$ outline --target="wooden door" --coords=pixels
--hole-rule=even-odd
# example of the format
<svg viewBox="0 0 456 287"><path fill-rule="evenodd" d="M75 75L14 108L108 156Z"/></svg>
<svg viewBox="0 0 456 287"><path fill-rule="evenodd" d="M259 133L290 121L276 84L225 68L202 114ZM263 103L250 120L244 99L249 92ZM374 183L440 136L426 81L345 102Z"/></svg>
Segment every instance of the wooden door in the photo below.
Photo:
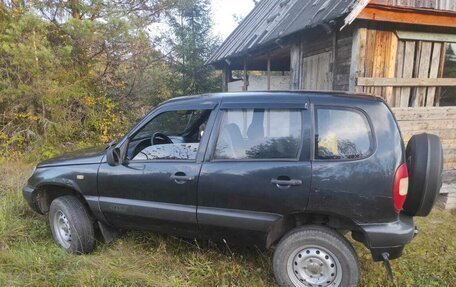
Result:
<svg viewBox="0 0 456 287"><path fill-rule="evenodd" d="M302 89L307 90L332 90L332 74L331 70L332 52L325 52L322 53L306 57L303 58L303 70Z"/></svg>

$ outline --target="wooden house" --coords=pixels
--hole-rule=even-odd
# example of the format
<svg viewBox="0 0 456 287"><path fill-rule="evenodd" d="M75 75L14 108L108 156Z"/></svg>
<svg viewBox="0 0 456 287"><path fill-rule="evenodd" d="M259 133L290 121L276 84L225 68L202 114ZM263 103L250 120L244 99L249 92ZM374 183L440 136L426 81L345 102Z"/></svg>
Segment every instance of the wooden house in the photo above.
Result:
<svg viewBox="0 0 456 287"><path fill-rule="evenodd" d="M456 99L456 0L262 0L210 58L209 63L223 71L224 91L281 90L334 90L371 93L383 98L393 108L400 123L406 141L415 133L428 132L440 135L445 146L445 169L456 169Z"/></svg>

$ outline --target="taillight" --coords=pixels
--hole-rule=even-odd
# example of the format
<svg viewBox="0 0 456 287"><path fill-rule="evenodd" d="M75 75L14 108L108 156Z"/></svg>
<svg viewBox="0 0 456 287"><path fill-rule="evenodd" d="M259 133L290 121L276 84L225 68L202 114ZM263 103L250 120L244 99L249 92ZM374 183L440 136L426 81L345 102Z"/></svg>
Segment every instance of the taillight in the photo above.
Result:
<svg viewBox="0 0 456 287"><path fill-rule="evenodd" d="M395 211L399 213L401 211L405 201L408 192L409 182L408 173L408 169L406 164L402 164L398 169L396 172L394 180L394 186L393 195L394 207Z"/></svg>

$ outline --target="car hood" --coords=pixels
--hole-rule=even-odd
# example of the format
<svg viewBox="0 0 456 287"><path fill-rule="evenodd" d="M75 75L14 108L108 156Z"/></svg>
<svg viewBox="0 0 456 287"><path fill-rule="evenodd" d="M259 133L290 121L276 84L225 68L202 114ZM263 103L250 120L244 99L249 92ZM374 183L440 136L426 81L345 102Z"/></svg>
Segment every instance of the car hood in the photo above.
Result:
<svg viewBox="0 0 456 287"><path fill-rule="evenodd" d="M37 167L59 166L66 165L94 164L97 164L101 162L103 158L106 153L106 147L97 147L95 148L91 148L77 151L65 154L39 163Z"/></svg>

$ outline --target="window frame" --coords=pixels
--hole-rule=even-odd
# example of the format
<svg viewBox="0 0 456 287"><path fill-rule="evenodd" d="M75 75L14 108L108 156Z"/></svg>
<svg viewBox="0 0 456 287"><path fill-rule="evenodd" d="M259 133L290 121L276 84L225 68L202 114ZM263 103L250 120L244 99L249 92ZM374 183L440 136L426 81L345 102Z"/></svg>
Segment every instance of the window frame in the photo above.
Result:
<svg viewBox="0 0 456 287"><path fill-rule="evenodd" d="M374 129L370 118L364 110L357 107L338 106L332 105L324 105L321 104L317 105L313 105L312 110L312 127L311 150L311 160L317 162L351 162L363 160L367 159L374 155L377 149L377 143ZM361 116L369 129L370 130L369 135L370 144L369 153L365 156L353 159L322 159L317 157L317 152L318 146L316 137L318 133L318 110L335 110L353 112Z"/></svg>
<svg viewBox="0 0 456 287"><path fill-rule="evenodd" d="M305 118L305 112L308 110L304 107L300 107L282 106L276 107L272 105L271 106L259 105L258 106L252 105L245 105L241 106L233 105L226 105L219 109L218 113L217 122L215 123L213 131L211 137L209 154L207 161L212 163L231 162L297 162L302 161L303 152L304 150L306 137ZM225 118L228 111L233 110L256 110L254 109L275 110L295 110L301 113L301 128L300 145L297 154L295 158L275 158L253 159L216 159L215 157L216 147L219 139L222 123Z"/></svg>
<svg viewBox="0 0 456 287"><path fill-rule="evenodd" d="M212 104L203 104L199 105L187 104L174 105L159 107L147 116L127 135L126 140L122 145L125 144L125 152L123 156L125 162L134 164L139 163L139 164L162 163L201 163L203 159L208 146L208 143L215 118L218 111L218 103ZM145 160L135 160L127 158L127 152L132 139L146 126L153 120L160 115L168 112L183 111L189 111L192 110L206 110L210 111L205 132L202 137L200 143L195 159L167 159Z"/></svg>

